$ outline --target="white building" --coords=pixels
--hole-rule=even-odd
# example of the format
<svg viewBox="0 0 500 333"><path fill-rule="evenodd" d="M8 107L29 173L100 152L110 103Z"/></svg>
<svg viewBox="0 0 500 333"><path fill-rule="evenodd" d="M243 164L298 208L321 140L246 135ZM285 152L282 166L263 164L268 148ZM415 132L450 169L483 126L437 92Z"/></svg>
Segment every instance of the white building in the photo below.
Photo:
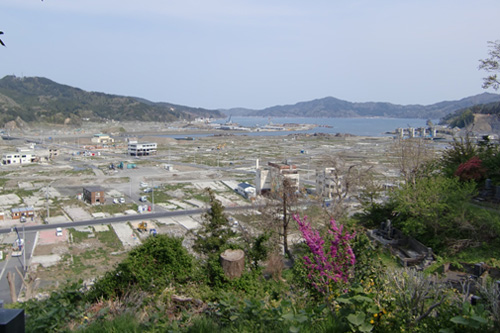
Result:
<svg viewBox="0 0 500 333"><path fill-rule="evenodd" d="M37 161L37 157L35 153L33 151L29 151L21 150L22 151L14 152L8 152L3 154L2 157L2 165L19 164L29 164L33 163Z"/></svg>
<svg viewBox="0 0 500 333"><path fill-rule="evenodd" d="M136 141L129 141L128 146L128 154L131 156L143 156L152 155L156 154L157 150L157 143L140 143Z"/></svg>
<svg viewBox="0 0 500 333"><path fill-rule="evenodd" d="M241 195L246 198L251 198L255 197L256 191L255 187L245 182L238 184L238 186L236 189L237 192Z"/></svg>

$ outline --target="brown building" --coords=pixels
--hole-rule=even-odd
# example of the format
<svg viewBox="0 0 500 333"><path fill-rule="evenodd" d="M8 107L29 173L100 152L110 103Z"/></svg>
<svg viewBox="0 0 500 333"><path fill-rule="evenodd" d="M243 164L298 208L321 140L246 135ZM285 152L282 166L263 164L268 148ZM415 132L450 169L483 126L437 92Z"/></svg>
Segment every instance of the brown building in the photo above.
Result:
<svg viewBox="0 0 500 333"><path fill-rule="evenodd" d="M11 210L11 215L12 219L20 219L24 217L25 218L29 218L34 217L34 208L31 206L27 206L29 207L25 207L13 208Z"/></svg>
<svg viewBox="0 0 500 333"><path fill-rule="evenodd" d="M88 186L83 188L83 200L93 205L94 204L101 204L105 203L105 200L104 189L99 186Z"/></svg>

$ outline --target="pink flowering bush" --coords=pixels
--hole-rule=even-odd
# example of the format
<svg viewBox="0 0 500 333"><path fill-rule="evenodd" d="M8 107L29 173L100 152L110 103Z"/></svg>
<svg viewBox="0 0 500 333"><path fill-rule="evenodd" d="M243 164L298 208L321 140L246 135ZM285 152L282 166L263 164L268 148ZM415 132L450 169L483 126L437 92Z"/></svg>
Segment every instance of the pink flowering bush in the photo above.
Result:
<svg viewBox="0 0 500 333"><path fill-rule="evenodd" d="M321 293L326 294L333 289L331 283L335 284L340 283L347 283L350 277L356 261L354 253L350 245L350 241L355 237L355 233L349 233L343 230L343 225L338 226L334 219L331 220L327 235L324 239L317 230L312 229L311 225L307 221L307 216L302 219L298 215L294 215L294 219L298 223L300 231L305 241L311 252L311 256L304 256L303 259L308 272L307 276L313 287Z"/></svg>

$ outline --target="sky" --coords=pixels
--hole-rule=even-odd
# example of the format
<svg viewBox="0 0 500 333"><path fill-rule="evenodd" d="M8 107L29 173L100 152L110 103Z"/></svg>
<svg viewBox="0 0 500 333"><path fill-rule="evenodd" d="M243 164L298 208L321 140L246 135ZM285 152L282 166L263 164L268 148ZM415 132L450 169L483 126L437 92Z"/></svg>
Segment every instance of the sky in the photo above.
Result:
<svg viewBox="0 0 500 333"><path fill-rule="evenodd" d="M145 98L152 101L212 109L240 107L257 109L312 100L330 96L352 102L388 102L396 104L431 104L447 100L456 100L484 92L481 86L486 73L478 70L479 60L488 57L488 41L500 40L500 1L496 0L301 0L43 0L0 0L0 29L5 47L0 48L0 78L6 75L45 77L59 83L91 91Z"/></svg>

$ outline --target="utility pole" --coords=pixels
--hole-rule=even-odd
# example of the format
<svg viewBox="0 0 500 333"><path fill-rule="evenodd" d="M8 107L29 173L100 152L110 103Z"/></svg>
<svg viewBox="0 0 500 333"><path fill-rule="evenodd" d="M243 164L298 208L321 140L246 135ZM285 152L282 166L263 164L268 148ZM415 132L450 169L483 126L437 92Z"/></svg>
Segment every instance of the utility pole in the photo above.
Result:
<svg viewBox="0 0 500 333"><path fill-rule="evenodd" d="M23 273L25 274L27 270L26 261L26 247L27 243L25 235L25 227L23 223L23 242L24 240L23 249Z"/></svg>
<svg viewBox="0 0 500 333"><path fill-rule="evenodd" d="M48 224L48 220L50 216L49 208L49 204L48 187L49 185L46 186L46 192L45 190L46 194L46 221Z"/></svg>
<svg viewBox="0 0 500 333"><path fill-rule="evenodd" d="M309 155L308 163L307 176L307 180L309 180L310 174L310 164L311 158Z"/></svg>

